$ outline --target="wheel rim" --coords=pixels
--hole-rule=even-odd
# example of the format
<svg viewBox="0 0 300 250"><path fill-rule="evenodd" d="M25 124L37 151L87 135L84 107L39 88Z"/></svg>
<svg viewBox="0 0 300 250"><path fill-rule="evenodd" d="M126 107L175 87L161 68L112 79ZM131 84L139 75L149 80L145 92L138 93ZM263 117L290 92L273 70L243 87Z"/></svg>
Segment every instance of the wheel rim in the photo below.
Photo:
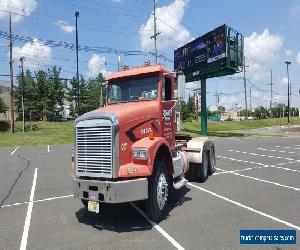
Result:
<svg viewBox="0 0 300 250"><path fill-rule="evenodd" d="M157 203L160 210L162 210L164 208L167 201L168 193L168 183L165 174L161 173L158 180L157 191Z"/></svg>

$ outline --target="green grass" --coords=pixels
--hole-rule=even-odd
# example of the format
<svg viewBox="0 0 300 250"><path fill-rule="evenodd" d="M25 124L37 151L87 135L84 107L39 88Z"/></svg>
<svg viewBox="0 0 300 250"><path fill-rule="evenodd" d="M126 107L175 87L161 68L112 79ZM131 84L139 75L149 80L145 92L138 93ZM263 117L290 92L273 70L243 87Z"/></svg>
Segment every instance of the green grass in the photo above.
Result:
<svg viewBox="0 0 300 250"><path fill-rule="evenodd" d="M73 121L63 122L44 122L32 122L32 124L38 126L38 130L24 133L22 131L22 122L16 122L16 131L13 135L9 132L0 132L0 147L8 146L27 145L47 145L71 143L73 142ZM255 134L244 133L243 130L267 127L272 126L280 126L280 119L267 119L265 120L239 121L222 122L208 121L208 136L231 137L231 136L240 137L255 135ZM193 136L199 136L200 132L200 121L192 121L182 123L184 133L190 134ZM295 118L291 118L291 125L300 124L300 117ZM287 118L281 120L281 125L287 125Z"/></svg>
<svg viewBox="0 0 300 250"><path fill-rule="evenodd" d="M256 134L243 133L242 129L243 130L250 129L254 129L267 127L274 126L287 125L287 118L281 119L281 123L279 118L273 119L256 120L238 121L228 121L224 122L214 121L208 121L208 136L218 136L223 137L238 136L240 137L254 135ZM200 121L194 121L188 122L184 122L182 131L185 133L189 133L193 136L196 136L200 134ZM290 118L290 124L295 125L300 124L300 117Z"/></svg>
<svg viewBox="0 0 300 250"><path fill-rule="evenodd" d="M13 133L7 132L0 132L0 147L6 146L25 145L44 145L57 144L72 143L73 139L73 122L45 122L43 121L39 122L32 122L32 125L38 125L38 131L31 131L23 133L22 130L22 122L16 122L16 132L12 134Z"/></svg>

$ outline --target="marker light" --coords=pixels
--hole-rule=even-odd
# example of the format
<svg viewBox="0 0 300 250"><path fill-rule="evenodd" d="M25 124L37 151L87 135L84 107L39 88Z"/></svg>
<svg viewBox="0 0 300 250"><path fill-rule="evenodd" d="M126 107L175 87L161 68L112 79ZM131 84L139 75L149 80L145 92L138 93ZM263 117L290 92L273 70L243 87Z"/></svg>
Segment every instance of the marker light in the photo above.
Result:
<svg viewBox="0 0 300 250"><path fill-rule="evenodd" d="M154 140L155 134L155 132L154 131L150 131L148 135L148 136L150 140Z"/></svg>
<svg viewBox="0 0 300 250"><path fill-rule="evenodd" d="M147 149L139 148L134 148L132 151L132 158L134 159L147 160L148 158L148 151Z"/></svg>

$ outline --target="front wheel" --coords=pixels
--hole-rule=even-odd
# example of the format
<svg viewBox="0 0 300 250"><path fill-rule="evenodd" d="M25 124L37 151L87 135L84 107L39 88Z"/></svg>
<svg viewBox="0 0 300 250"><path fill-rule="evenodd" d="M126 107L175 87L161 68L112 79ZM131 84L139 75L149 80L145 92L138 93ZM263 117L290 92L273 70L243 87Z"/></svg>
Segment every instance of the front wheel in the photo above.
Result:
<svg viewBox="0 0 300 250"><path fill-rule="evenodd" d="M149 189L148 187L149 197L146 203L146 210L150 218L151 219L156 222L159 222L165 214L167 205L169 199L170 185L170 179L166 169L166 165L163 161L159 161L154 164L154 172L149 179Z"/></svg>

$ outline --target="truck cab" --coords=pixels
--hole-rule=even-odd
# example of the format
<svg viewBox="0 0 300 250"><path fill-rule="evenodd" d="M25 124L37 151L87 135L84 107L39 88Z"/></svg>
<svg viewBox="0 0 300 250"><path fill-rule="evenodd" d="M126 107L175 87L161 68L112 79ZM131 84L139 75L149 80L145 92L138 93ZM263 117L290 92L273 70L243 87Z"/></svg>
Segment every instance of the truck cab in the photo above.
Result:
<svg viewBox="0 0 300 250"><path fill-rule="evenodd" d="M145 201L147 213L152 220L159 221L164 215L169 197L170 189L179 189L187 183L186 176L193 180L204 181L214 172L215 166L214 144L206 138L193 138L183 135L176 135L176 123L180 121L176 117L175 112L178 102L174 97L176 75L161 65L138 67L114 73L107 77L107 99L106 106L87 113L77 118L74 125L75 133L73 167L74 196L81 199L84 205L92 212L99 212L99 206L103 203L120 203L141 200Z"/></svg>

